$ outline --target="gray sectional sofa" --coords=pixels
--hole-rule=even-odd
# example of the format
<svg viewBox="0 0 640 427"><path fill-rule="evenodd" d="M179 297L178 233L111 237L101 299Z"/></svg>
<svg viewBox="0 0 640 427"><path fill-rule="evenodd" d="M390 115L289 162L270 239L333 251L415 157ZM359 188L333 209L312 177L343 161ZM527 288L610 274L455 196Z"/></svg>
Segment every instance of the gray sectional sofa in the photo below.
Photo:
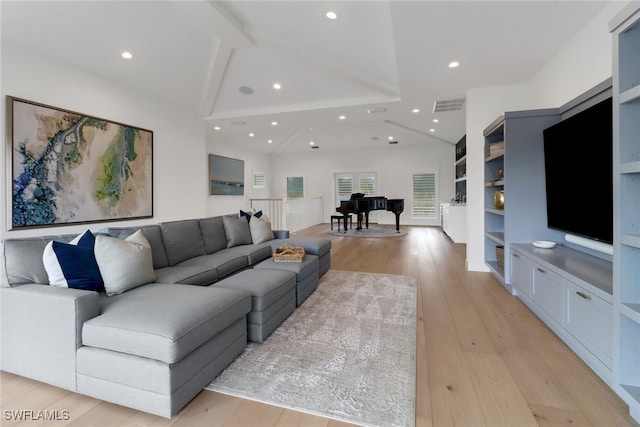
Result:
<svg viewBox="0 0 640 427"><path fill-rule="evenodd" d="M43 252L50 241L70 242L75 236L66 235L8 239L0 242L1 351L0 369L101 399L166 417L173 416L243 351L248 339L262 341L317 287L317 279L329 269L331 241L327 239L291 238L283 231L274 231L274 238L255 245L247 228L234 214L216 217L167 222L139 227L111 227L101 230L98 234L124 240L140 229L150 249L154 280L111 295L90 290L49 286L49 275L43 263ZM282 263L282 268L271 262L272 250L288 241L305 248L308 258L298 267ZM262 264L264 269L253 270Z"/></svg>

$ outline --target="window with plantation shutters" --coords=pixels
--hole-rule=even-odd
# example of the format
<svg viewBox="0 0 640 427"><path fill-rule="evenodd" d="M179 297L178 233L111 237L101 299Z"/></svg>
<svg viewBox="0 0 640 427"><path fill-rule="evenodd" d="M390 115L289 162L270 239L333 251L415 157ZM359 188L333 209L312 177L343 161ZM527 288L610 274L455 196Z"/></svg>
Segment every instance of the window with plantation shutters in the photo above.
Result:
<svg viewBox="0 0 640 427"><path fill-rule="evenodd" d="M350 200L352 194L357 193L362 193L368 196L373 196L377 195L377 172L351 172L349 173L334 173L334 182L335 202L336 206L340 206L340 201ZM372 211L369 216L370 222L376 222L377 220L376 212Z"/></svg>
<svg viewBox="0 0 640 427"><path fill-rule="evenodd" d="M367 196L373 196L376 191L376 179L375 175L371 174L359 174L358 179L359 177L359 187L360 191L359 192L363 193Z"/></svg>
<svg viewBox="0 0 640 427"><path fill-rule="evenodd" d="M261 171L255 171L253 175L253 188L265 188L266 179L265 177L265 173Z"/></svg>
<svg viewBox="0 0 640 427"><path fill-rule="evenodd" d="M344 175L340 174L336 176L335 184L336 182L336 195L338 201L345 200L349 200L351 195L353 192L353 176L350 174L346 174Z"/></svg>
<svg viewBox="0 0 640 427"><path fill-rule="evenodd" d="M436 173L414 173L412 177L413 187L412 216L422 218L436 218Z"/></svg>

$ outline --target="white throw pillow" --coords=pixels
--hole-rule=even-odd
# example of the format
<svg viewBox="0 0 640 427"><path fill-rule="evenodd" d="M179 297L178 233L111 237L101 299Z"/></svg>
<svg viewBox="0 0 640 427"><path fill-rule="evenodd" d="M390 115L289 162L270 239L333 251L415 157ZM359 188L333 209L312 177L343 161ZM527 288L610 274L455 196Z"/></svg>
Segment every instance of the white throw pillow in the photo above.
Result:
<svg viewBox="0 0 640 427"><path fill-rule="evenodd" d="M95 249L95 256L103 279L106 292L108 296L116 295L137 287L154 281L156 276L153 267L151 246L140 229L133 234L124 240L101 235L96 236Z"/></svg>
<svg viewBox="0 0 640 427"><path fill-rule="evenodd" d="M275 237L272 231L271 223L266 215L262 215L261 217L252 216L249 222L249 226L253 243L256 244L262 243L274 239Z"/></svg>

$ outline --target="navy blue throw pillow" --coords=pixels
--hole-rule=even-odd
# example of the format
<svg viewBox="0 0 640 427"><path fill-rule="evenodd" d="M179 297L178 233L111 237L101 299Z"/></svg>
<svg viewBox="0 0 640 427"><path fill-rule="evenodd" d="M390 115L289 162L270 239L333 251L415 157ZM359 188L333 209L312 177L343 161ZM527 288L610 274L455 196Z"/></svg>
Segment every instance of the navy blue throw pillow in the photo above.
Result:
<svg viewBox="0 0 640 427"><path fill-rule="evenodd" d="M90 231L86 231L83 235L79 236L69 243L64 243L56 241L49 242L44 251L43 256L43 263L49 277L49 285L54 286L66 287L97 291L103 290L103 280L94 254L95 236Z"/></svg>
<svg viewBox="0 0 640 427"><path fill-rule="evenodd" d="M242 211L244 210L240 210L240 217L245 217L248 222L250 221L252 214L253 213ZM263 215L263 212L261 210L254 213L252 215L256 217L259 218Z"/></svg>
<svg viewBox="0 0 640 427"><path fill-rule="evenodd" d="M52 246L63 275L66 280L67 287L81 289L98 291L103 288L103 283L99 268L95 258L93 246L77 245L68 244L54 241Z"/></svg>
<svg viewBox="0 0 640 427"><path fill-rule="evenodd" d="M250 212L246 212L242 210L240 210L240 217L245 217L248 223L249 222L251 217L251 213Z"/></svg>

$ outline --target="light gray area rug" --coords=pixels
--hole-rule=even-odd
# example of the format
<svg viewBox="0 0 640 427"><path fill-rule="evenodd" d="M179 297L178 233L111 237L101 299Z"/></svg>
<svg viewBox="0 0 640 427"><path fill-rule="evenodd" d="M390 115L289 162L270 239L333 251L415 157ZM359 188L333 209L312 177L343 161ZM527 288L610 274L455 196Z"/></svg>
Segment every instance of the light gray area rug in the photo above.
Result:
<svg viewBox="0 0 640 427"><path fill-rule="evenodd" d="M416 320L416 278L404 276L330 270L321 279L317 290L263 343L250 343L242 354L205 389L207 389L366 426L413 426L415 422Z"/></svg>
<svg viewBox="0 0 640 427"><path fill-rule="evenodd" d="M330 230L329 233L337 236L348 237L373 238L396 237L407 235L407 231L400 228L399 232L395 230L395 225L386 227L382 226L370 225L368 229L363 227L360 231L355 228L351 229L348 228L346 234L342 228L339 232L334 226L334 230Z"/></svg>

